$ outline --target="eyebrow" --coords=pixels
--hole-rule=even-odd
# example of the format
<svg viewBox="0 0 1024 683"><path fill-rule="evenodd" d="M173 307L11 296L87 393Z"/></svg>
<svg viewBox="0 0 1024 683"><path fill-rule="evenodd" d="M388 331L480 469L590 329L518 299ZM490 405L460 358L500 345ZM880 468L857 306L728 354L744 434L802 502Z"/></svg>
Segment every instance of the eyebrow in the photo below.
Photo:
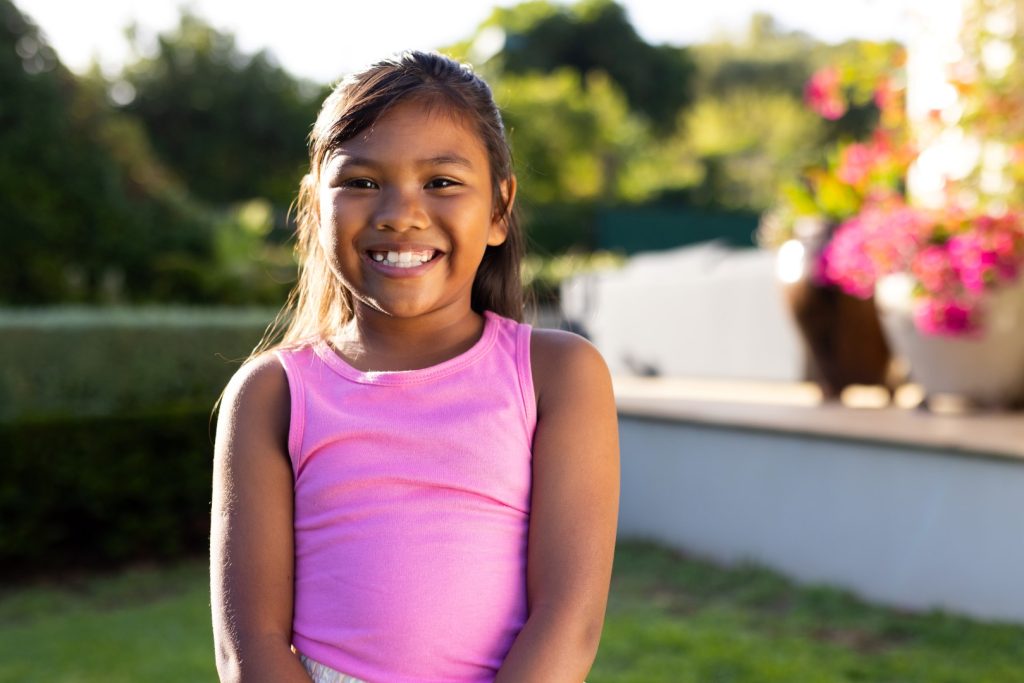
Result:
<svg viewBox="0 0 1024 683"><path fill-rule="evenodd" d="M464 166L471 169L474 165L466 158L456 154L446 154L419 161L419 163L426 165L446 165L451 164Z"/></svg>
<svg viewBox="0 0 1024 683"><path fill-rule="evenodd" d="M451 165L457 165L472 169L474 167L471 161L464 157L454 153L445 153L440 155L424 159L417 160L415 165L428 166ZM373 166L377 165L373 159L354 155L338 154L334 157L341 160L340 163L346 166Z"/></svg>

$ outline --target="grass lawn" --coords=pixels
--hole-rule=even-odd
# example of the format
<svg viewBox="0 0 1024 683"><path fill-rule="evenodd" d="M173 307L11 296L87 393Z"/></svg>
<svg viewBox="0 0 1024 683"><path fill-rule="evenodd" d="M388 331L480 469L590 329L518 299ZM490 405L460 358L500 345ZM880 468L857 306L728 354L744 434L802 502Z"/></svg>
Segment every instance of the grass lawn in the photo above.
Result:
<svg viewBox="0 0 1024 683"><path fill-rule="evenodd" d="M0 598L0 683L52 682L57 683L170 683L215 681L209 608L208 570L204 562L193 561L170 567L128 569L114 576L77 579L54 586L38 586L5 593Z"/></svg>
<svg viewBox="0 0 1024 683"><path fill-rule="evenodd" d="M797 587L775 573L757 567L721 568L650 545L628 544L617 552L615 574L601 650L588 682L759 683L1024 683L1024 627L981 623L943 613L909 614L865 604L835 589Z"/></svg>
<svg viewBox="0 0 1024 683"><path fill-rule="evenodd" d="M630 543L620 546L602 647L588 682L801 683L863 682L882 683L1024 683L1024 627L980 623L939 613L915 615L869 606L833 589L797 588L770 571L749 567L724 569L645 544ZM90 683L215 681L209 620L206 566L199 561L171 567L130 569L112 577L80 579L57 586L24 588L0 594L0 682Z"/></svg>

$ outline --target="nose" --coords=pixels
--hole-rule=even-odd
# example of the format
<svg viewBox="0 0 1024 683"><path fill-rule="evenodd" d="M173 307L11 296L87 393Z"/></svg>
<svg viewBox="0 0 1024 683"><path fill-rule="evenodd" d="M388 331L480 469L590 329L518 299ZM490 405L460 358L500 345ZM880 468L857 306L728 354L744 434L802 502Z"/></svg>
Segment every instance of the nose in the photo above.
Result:
<svg viewBox="0 0 1024 683"><path fill-rule="evenodd" d="M390 230L398 232L404 232L411 229L421 229L426 228L429 222L429 217L423 205L419 187L402 187L394 185L382 188L379 201L374 217L374 227L379 230Z"/></svg>

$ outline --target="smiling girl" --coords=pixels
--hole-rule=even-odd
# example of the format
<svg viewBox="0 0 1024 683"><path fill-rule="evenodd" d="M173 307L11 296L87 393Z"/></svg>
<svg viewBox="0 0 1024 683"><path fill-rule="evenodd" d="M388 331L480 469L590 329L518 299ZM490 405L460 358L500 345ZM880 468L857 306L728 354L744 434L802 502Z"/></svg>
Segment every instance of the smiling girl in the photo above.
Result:
<svg viewBox="0 0 1024 683"><path fill-rule="evenodd" d="M502 122L488 86L467 67L438 54L412 52L373 65L342 82L326 100L310 137L310 169L299 188L298 213L299 280L280 318L286 325L280 342L255 354L228 384L219 417L215 454L211 554L212 605L218 672L224 681L521 682L580 683L594 660L603 623L613 554L618 494L618 451L615 408L607 369L595 348L573 334L523 325L519 268L523 239L514 208L516 184Z"/></svg>

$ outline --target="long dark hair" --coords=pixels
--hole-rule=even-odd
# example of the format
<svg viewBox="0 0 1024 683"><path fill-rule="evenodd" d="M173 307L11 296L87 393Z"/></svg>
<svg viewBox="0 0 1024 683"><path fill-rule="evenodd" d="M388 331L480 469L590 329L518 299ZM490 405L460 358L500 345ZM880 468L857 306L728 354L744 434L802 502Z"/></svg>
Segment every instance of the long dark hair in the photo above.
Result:
<svg viewBox="0 0 1024 683"><path fill-rule="evenodd" d="M325 100L309 137L310 169L301 182L294 208L297 221L296 253L299 261L299 278L288 299L254 354L277 343L288 345L330 335L352 318L353 309L352 295L331 270L317 236L320 221L318 197L322 168L334 149L368 129L394 104L416 98L429 106L443 108L475 127L488 153L492 189L494 218L505 221L507 236L501 245L487 247L472 286L471 307L478 312L489 310L516 320L522 320L523 304L520 267L525 242L517 213L507 191L514 177L511 153L501 116L489 87L470 67L438 53L409 51L376 63L340 82Z"/></svg>

